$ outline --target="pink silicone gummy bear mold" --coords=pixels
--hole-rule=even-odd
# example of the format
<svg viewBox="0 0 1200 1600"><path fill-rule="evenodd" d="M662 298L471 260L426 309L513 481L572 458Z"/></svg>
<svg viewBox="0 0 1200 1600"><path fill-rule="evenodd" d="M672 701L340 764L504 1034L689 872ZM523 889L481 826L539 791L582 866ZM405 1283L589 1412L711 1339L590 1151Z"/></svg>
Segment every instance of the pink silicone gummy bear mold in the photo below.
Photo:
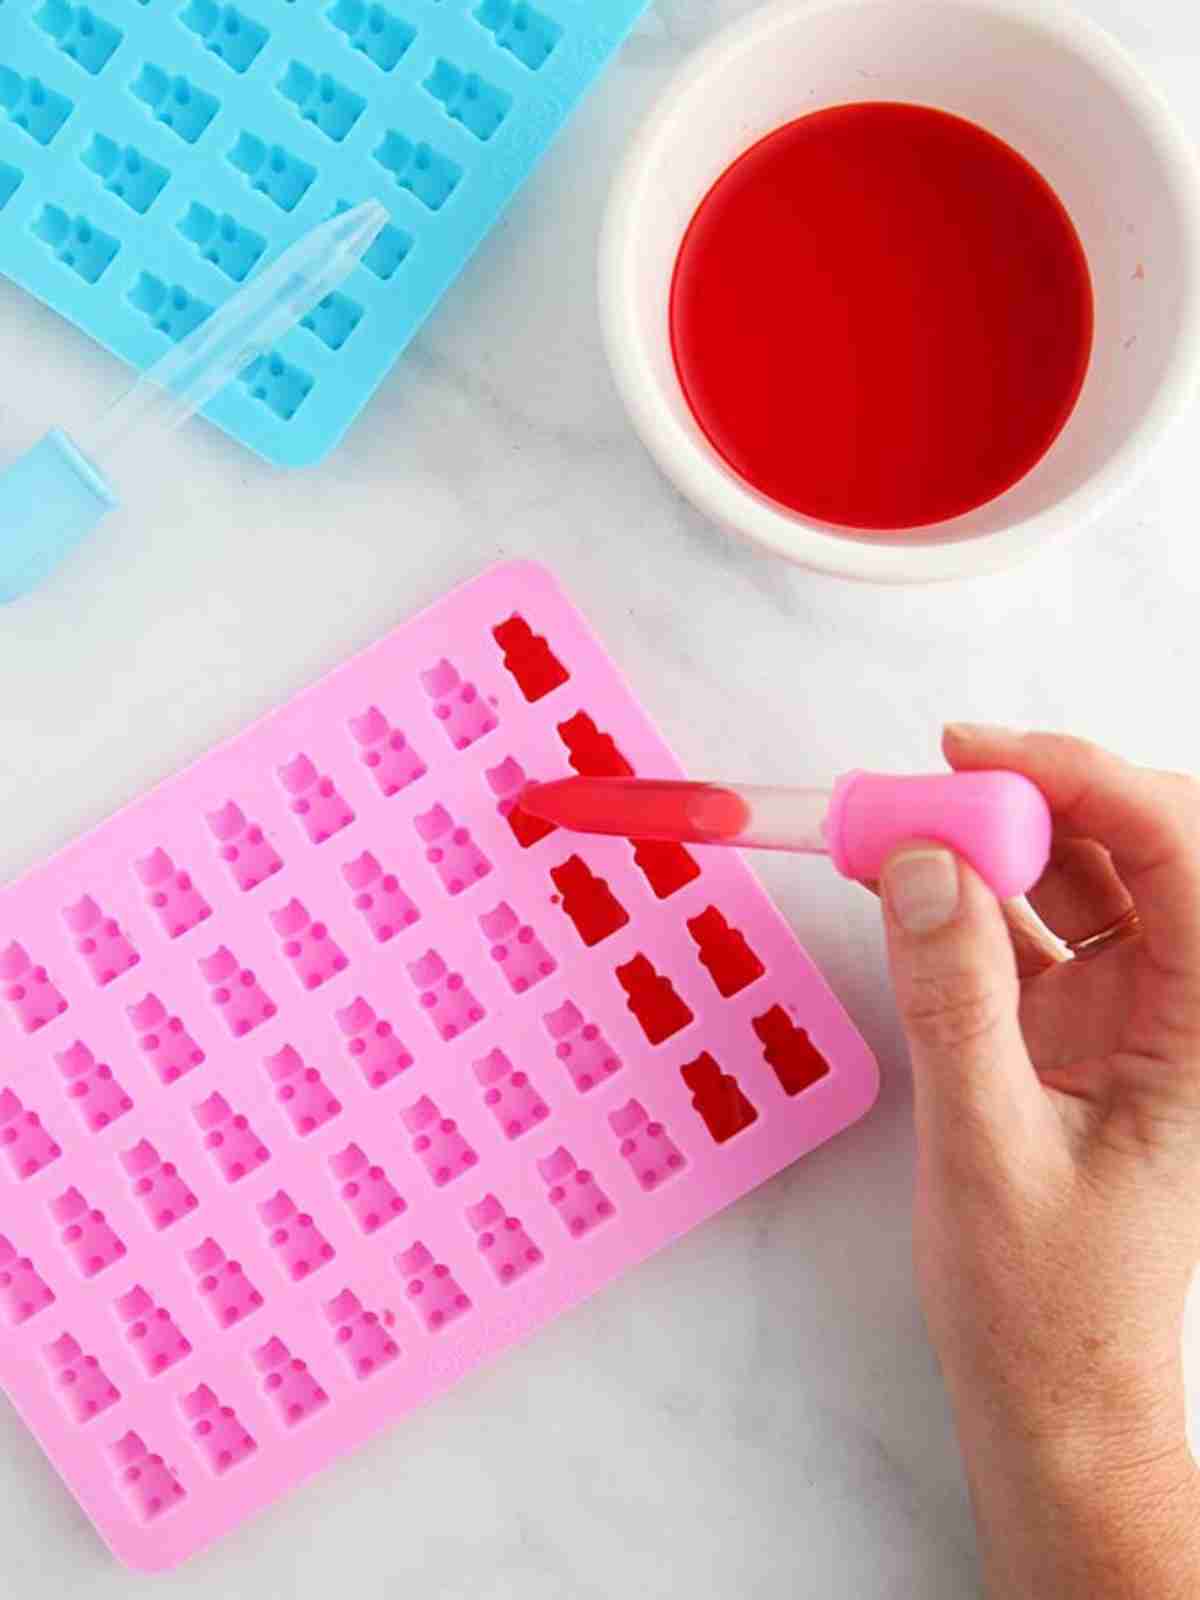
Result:
<svg viewBox="0 0 1200 1600"><path fill-rule="evenodd" d="M449 660L442 659L432 668L420 673L420 682L433 703L433 714L443 727L455 749L464 750L498 726L498 719L472 683L463 681Z"/></svg>
<svg viewBox="0 0 1200 1600"><path fill-rule="evenodd" d="M554 825L534 816L522 808L519 797L527 782L525 770L514 758L510 757L485 772L486 782L497 800L496 811L507 823L512 834L523 849L528 849L555 831Z"/></svg>
<svg viewBox="0 0 1200 1600"><path fill-rule="evenodd" d="M163 1084L171 1084L204 1062L205 1056L178 1016L170 1015L156 995L148 994L143 1001L126 1008L130 1023L137 1035L140 1048L150 1059L156 1073Z"/></svg>
<svg viewBox="0 0 1200 1600"><path fill-rule="evenodd" d="M330 778L320 776L311 760L302 754L277 769L280 782L292 798L290 808L300 820L310 840L318 845L354 822L354 813L341 796Z"/></svg>
<svg viewBox="0 0 1200 1600"><path fill-rule="evenodd" d="M585 1094L620 1070L622 1062L596 1024L586 1022L583 1015L573 1002L567 1000L562 1006L544 1016L543 1021L547 1031L555 1042L555 1054L564 1064L576 1088Z"/></svg>
<svg viewBox="0 0 1200 1600"><path fill-rule="evenodd" d="M430 950L421 959L408 964L408 971L419 992L419 1002L434 1027L444 1040L451 1040L482 1020L486 1013L460 973L448 970L445 962L436 951Z"/></svg>
<svg viewBox="0 0 1200 1600"><path fill-rule="evenodd" d="M380 792L386 797L393 796L425 775L427 767L401 731L391 727L381 711L371 706L362 716L350 719L350 732L360 746L361 759L368 768Z"/></svg>
<svg viewBox="0 0 1200 1600"><path fill-rule="evenodd" d="M557 970L557 963L529 925L522 925L516 914L507 903L502 902L492 912L481 915L478 920L484 935L491 942L490 955L499 964L512 991L520 995Z"/></svg>
<svg viewBox="0 0 1200 1600"><path fill-rule="evenodd" d="M495 1195L489 1194L478 1204L467 1209L467 1219L478 1235L478 1245L497 1280L503 1284L508 1284L523 1276L543 1261L543 1253L526 1232L518 1218L507 1214L502 1204Z"/></svg>
<svg viewBox="0 0 1200 1600"><path fill-rule="evenodd" d="M67 1332L45 1347L46 1360L52 1371L54 1383L64 1404L75 1421L82 1424L89 1422L121 1399L120 1391L107 1375L94 1355L84 1353L78 1341Z"/></svg>
<svg viewBox="0 0 1200 1600"><path fill-rule="evenodd" d="M365 1379L395 1359L399 1353L399 1346L386 1325L375 1311L365 1310L356 1295L347 1288L325 1304L326 1316L335 1329L335 1339L343 1355L357 1378Z"/></svg>
<svg viewBox="0 0 1200 1600"><path fill-rule="evenodd" d="M75 945L96 983L106 987L121 974L139 964L140 955L114 919L106 918L98 903L87 894L63 911L63 919L75 937Z"/></svg>
<svg viewBox="0 0 1200 1600"><path fill-rule="evenodd" d="M189 874L176 868L170 856L161 848L157 848L149 855L135 862L135 870L146 891L146 902L154 911L165 933L173 940L180 937L211 916L212 908L195 886Z"/></svg>
<svg viewBox="0 0 1200 1600"><path fill-rule="evenodd" d="M227 947L221 946L211 956L198 960L201 974L210 987L210 998L220 1010L231 1033L240 1038L276 1014L277 1008L250 969L240 968L236 958Z"/></svg>
<svg viewBox="0 0 1200 1600"><path fill-rule="evenodd" d="M548 1197L572 1237L580 1238L614 1214L614 1206L589 1170L579 1168L571 1153L561 1146L550 1155L537 1163L540 1174L549 1187Z"/></svg>
<svg viewBox="0 0 1200 1600"><path fill-rule="evenodd" d="M122 1155L120 1160L131 1180L134 1194L154 1228L160 1232L197 1208L197 1198L180 1175L174 1163L162 1161L156 1148L150 1141L144 1139Z"/></svg>
<svg viewBox="0 0 1200 1600"><path fill-rule="evenodd" d="M270 1152L243 1115L234 1113L232 1108L221 1094L215 1092L194 1108L193 1115L204 1136L203 1142L219 1170L228 1182L238 1182L263 1165L269 1158Z"/></svg>
<svg viewBox="0 0 1200 1600"><path fill-rule="evenodd" d="M55 1302L55 1296L28 1256L20 1256L15 1245L0 1233L0 1311L10 1326L19 1326Z"/></svg>
<svg viewBox="0 0 1200 1600"><path fill-rule="evenodd" d="M438 1332L471 1309L471 1302L445 1264L435 1262L431 1252L418 1240L407 1250L396 1257L396 1266L406 1281L409 1303L429 1331Z"/></svg>
<svg viewBox="0 0 1200 1600"><path fill-rule="evenodd" d="M192 1344L179 1328L166 1308L158 1305L139 1283L115 1301L117 1315L126 1325L126 1337L136 1350L143 1368L149 1377L162 1374L192 1353Z"/></svg>
<svg viewBox="0 0 1200 1600"><path fill-rule="evenodd" d="M51 1214L61 1227L61 1240L84 1278L92 1278L125 1256L127 1252L126 1247L98 1209L91 1209L78 1189L72 1186L51 1203Z"/></svg>
<svg viewBox="0 0 1200 1600"><path fill-rule="evenodd" d="M333 1176L340 1182L340 1194L361 1230L367 1234L376 1232L407 1210L407 1204L381 1166L371 1164L363 1150L356 1144L352 1143L343 1150L328 1157Z"/></svg>
<svg viewBox="0 0 1200 1600"><path fill-rule="evenodd" d="M636 1100L630 1100L625 1106L609 1114L609 1123L620 1141L619 1152L629 1165L642 1188L649 1191L661 1186L663 1182L678 1174L686 1164L684 1155L674 1143L661 1123L650 1120L643 1106Z"/></svg>
<svg viewBox="0 0 1200 1600"><path fill-rule="evenodd" d="M208 1238L187 1253L187 1262L198 1279L198 1291L205 1301L214 1319L221 1328L230 1328L243 1320L263 1305L263 1296L248 1278L239 1262L230 1260L214 1239Z"/></svg>
<svg viewBox="0 0 1200 1600"><path fill-rule="evenodd" d="M328 1394L308 1369L306 1362L293 1356L282 1340L275 1336L252 1352L253 1362L263 1375L263 1389L270 1397L282 1421L289 1427L295 1426L327 1404Z"/></svg>
<svg viewBox="0 0 1200 1600"><path fill-rule="evenodd" d="M342 1112L342 1104L332 1093L316 1068L306 1067L299 1053L291 1045L285 1045L278 1053L265 1058L266 1071L276 1087L276 1098L283 1107L297 1134L305 1138Z"/></svg>
<svg viewBox="0 0 1200 1600"><path fill-rule="evenodd" d="M286 906L271 914L271 920L277 933L283 941L282 950L304 987L310 990L316 989L347 967L348 960L341 948L330 938L326 926L320 922L314 922L301 902L294 897Z"/></svg>
<svg viewBox="0 0 1200 1600"><path fill-rule="evenodd" d="M362 914L373 937L379 943L389 942L398 933L419 920L419 909L403 890L394 875L386 873L376 857L368 851L343 866L343 876L354 894L353 906Z"/></svg>
<svg viewBox="0 0 1200 1600"><path fill-rule="evenodd" d="M381 1088L410 1067L414 1058L395 1035L390 1023L378 1017L371 1006L359 996L348 1006L335 1013L337 1024L348 1040L347 1048L367 1083L373 1088Z"/></svg>
<svg viewBox="0 0 1200 1600"><path fill-rule="evenodd" d="M480 1084L484 1086L484 1102L509 1140L515 1139L547 1118L549 1109L525 1073L514 1069L508 1057L497 1048L473 1064L473 1070Z"/></svg>
<svg viewBox="0 0 1200 1600"><path fill-rule="evenodd" d="M30 1179L61 1156L62 1147L43 1126L37 1113L26 1109L15 1093L8 1088L0 1091L0 1147L14 1176L22 1180Z"/></svg>
<svg viewBox="0 0 1200 1600"><path fill-rule="evenodd" d="M173 1508L185 1495L184 1487L160 1454L151 1454L138 1434L129 1430L112 1448L123 1488L142 1521L151 1521Z"/></svg>
<svg viewBox="0 0 1200 1600"><path fill-rule="evenodd" d="M419 835L427 843L426 858L434 867L444 887L451 896L457 896L472 884L487 876L492 870L492 864L471 838L469 830L456 824L444 806L437 804L428 813L414 817L414 825Z"/></svg>
<svg viewBox="0 0 1200 1600"><path fill-rule="evenodd" d="M266 838L260 826L249 822L236 803L230 801L218 810L207 814L208 825L219 843L221 859L227 864L238 887L243 891L249 891L282 869L283 862L275 848Z"/></svg>
<svg viewBox="0 0 1200 1600"><path fill-rule="evenodd" d="M24 948L14 940L0 954L0 980L4 985L3 994L18 1023L27 1034L35 1032L68 1009L67 1001L49 977L44 967L34 965Z"/></svg>
<svg viewBox="0 0 1200 1600"><path fill-rule="evenodd" d="M269 1230L269 1243L276 1252L283 1270L295 1281L302 1280L334 1258L336 1252L308 1214L299 1212L291 1197L280 1189L275 1195L259 1204L259 1214Z"/></svg>
<svg viewBox="0 0 1200 1600"><path fill-rule="evenodd" d="M215 1392L204 1382L182 1398L179 1405L190 1426L191 1434L205 1460L214 1473L222 1474L253 1454L257 1448L257 1442L241 1422L231 1406L221 1404Z"/></svg>
<svg viewBox="0 0 1200 1600"><path fill-rule="evenodd" d="M454 1120L442 1117L435 1102L428 1096L423 1097L401 1113L404 1124L413 1136L412 1149L417 1154L436 1186L443 1187L477 1164L478 1157L458 1128Z"/></svg>
<svg viewBox="0 0 1200 1600"><path fill-rule="evenodd" d="M117 1080L108 1065L97 1061L91 1050L80 1040L66 1050L56 1053L55 1059L63 1076L67 1081L67 1092L85 1126L92 1132L100 1132L133 1109L133 1101Z"/></svg>

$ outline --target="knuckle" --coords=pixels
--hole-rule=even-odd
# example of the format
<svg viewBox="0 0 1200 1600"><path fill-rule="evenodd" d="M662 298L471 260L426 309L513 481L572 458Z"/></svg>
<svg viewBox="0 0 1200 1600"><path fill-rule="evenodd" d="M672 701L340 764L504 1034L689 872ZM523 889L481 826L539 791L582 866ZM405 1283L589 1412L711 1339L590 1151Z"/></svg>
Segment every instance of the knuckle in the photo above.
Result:
<svg viewBox="0 0 1200 1600"><path fill-rule="evenodd" d="M902 1014L909 1037L928 1048L940 1050L956 1050L990 1040L998 1034L1004 1017L1003 999L994 986L979 974L970 970L912 978L902 1002Z"/></svg>

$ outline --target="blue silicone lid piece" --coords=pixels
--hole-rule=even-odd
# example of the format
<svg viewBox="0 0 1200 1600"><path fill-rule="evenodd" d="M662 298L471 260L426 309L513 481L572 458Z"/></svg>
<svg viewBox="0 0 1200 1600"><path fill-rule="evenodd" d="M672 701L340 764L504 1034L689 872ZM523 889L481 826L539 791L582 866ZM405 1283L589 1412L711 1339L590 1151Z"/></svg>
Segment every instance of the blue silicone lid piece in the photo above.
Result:
<svg viewBox="0 0 1200 1600"><path fill-rule="evenodd" d="M333 446L427 317L646 5L645 0L61 0L0 0L0 269L141 371L149 367L262 265L324 219L371 196L384 202L393 219L350 279L206 408L206 416L262 455L285 466L315 462Z"/></svg>
<svg viewBox="0 0 1200 1600"><path fill-rule="evenodd" d="M63 432L54 429L0 474L0 602L8 603L36 588L118 502L107 482Z"/></svg>

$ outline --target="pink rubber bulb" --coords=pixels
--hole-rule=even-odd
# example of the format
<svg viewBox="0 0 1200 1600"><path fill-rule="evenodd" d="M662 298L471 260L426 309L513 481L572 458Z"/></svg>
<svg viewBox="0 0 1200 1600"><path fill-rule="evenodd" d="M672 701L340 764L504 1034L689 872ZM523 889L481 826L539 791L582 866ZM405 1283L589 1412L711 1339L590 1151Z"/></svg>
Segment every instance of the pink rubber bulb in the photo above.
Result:
<svg viewBox="0 0 1200 1600"><path fill-rule="evenodd" d="M1051 812L1041 792L1025 776L1007 771L981 771L902 777L854 771L837 780L828 817L828 843L835 866L846 877L867 881L877 877L888 857L900 846L919 839L943 843L965 859L1002 900L1023 896L1037 882L1049 861L1052 827Z"/></svg>

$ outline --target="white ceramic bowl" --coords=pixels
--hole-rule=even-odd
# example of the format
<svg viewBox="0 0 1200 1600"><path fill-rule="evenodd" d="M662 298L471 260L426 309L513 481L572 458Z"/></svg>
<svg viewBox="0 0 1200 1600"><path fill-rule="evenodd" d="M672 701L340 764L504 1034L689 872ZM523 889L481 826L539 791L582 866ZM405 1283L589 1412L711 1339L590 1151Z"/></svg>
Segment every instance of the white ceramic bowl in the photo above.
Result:
<svg viewBox="0 0 1200 1600"><path fill-rule="evenodd" d="M1137 65L1109 34L1051 0L777 0L718 36L681 70L635 139L612 192L601 251L600 292L606 339L616 380L642 439L679 490L720 525L798 563L848 577L879 582L918 582L974 575L1006 567L1091 518L1144 467L1155 445L1192 399L1200 369L1200 167L1188 137ZM966 515L903 535L860 535L794 514L755 492L724 464L696 425L677 378L669 342L669 296L674 264L687 225L712 183L748 147L779 125L821 107L866 100L899 100L938 107L980 123L1019 150L1053 186L1073 218L1089 258L1096 302L1095 354L1076 410L1050 451L1030 474L998 498Z"/></svg>

